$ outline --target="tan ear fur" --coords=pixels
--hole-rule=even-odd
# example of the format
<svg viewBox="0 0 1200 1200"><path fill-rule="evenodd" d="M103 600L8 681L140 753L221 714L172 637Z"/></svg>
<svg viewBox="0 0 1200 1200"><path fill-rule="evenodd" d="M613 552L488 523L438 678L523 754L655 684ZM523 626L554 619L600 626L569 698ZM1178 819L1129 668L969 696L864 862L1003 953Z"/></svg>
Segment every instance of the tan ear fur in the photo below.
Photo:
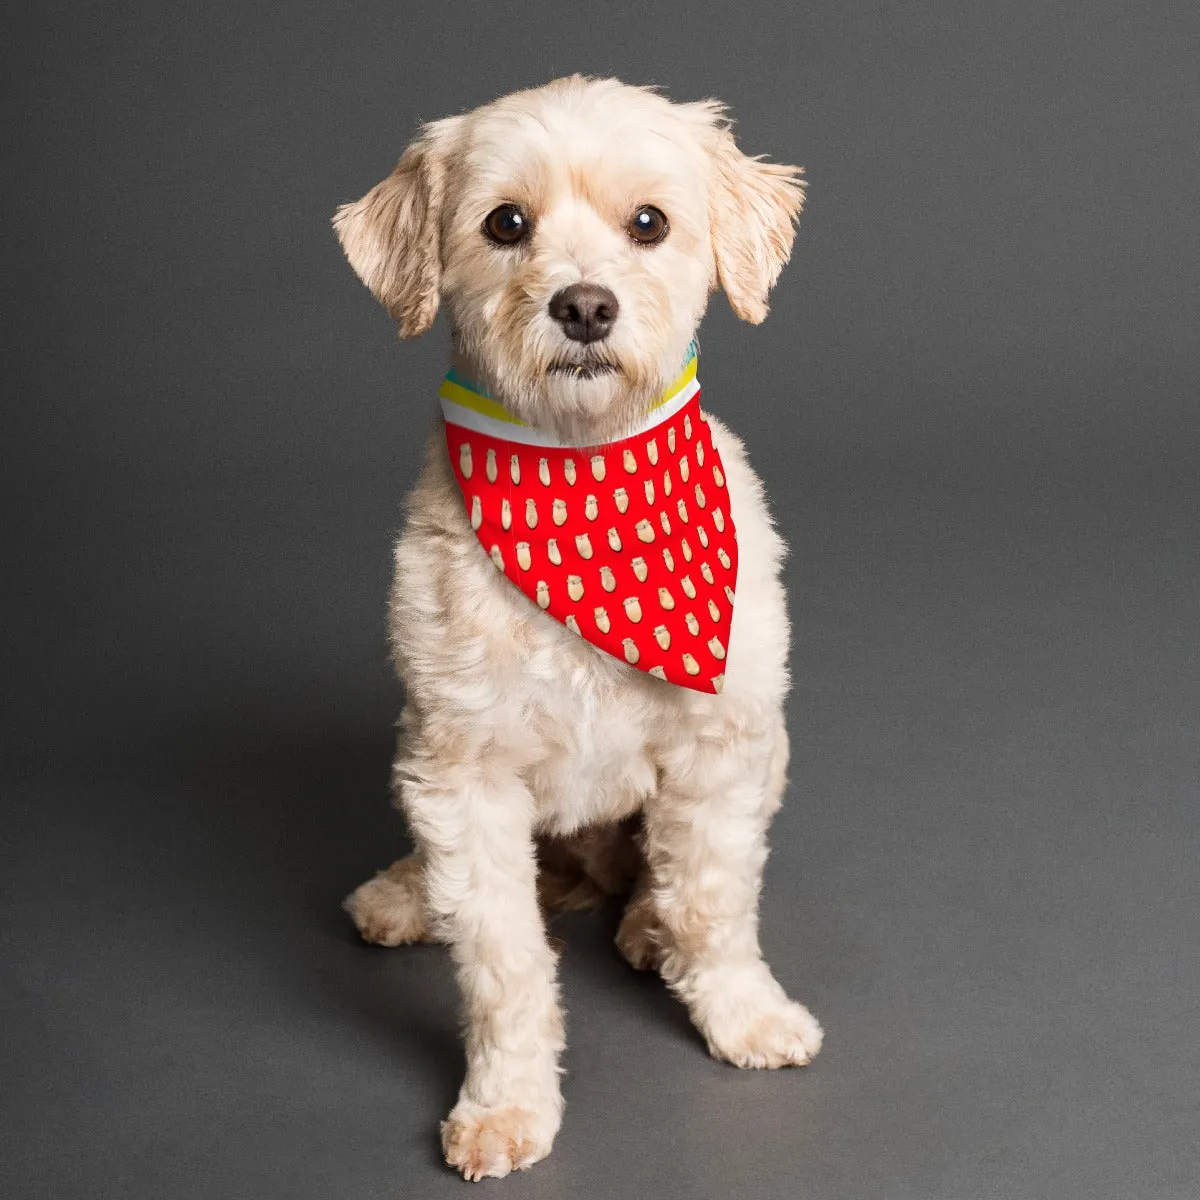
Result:
<svg viewBox="0 0 1200 1200"><path fill-rule="evenodd" d="M448 139L456 118L430 123L404 153L392 173L358 201L339 207L332 223L350 266L397 322L401 337L417 337L432 327L438 308L441 277L440 220L445 184Z"/></svg>
<svg viewBox="0 0 1200 1200"><path fill-rule="evenodd" d="M719 127L713 130L713 174L710 198L710 216L717 278L737 316L751 323L762 323L768 312L768 294L790 256L804 196L802 168L768 162L742 154L728 129Z"/></svg>

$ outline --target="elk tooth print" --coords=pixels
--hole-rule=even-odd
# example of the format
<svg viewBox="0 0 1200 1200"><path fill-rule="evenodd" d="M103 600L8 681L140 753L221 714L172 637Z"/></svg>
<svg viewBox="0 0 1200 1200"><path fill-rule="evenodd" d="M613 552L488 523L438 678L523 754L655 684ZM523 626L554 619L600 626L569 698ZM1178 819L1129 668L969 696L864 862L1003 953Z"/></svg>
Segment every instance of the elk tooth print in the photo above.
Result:
<svg viewBox="0 0 1200 1200"><path fill-rule="evenodd" d="M731 560L726 551L722 548L718 548L717 553L718 558L722 566L726 569L730 569L731 565Z"/></svg>
<svg viewBox="0 0 1200 1200"><path fill-rule="evenodd" d="M724 673L722 673L710 678L715 692L719 694L723 692L724 678Z"/></svg>
<svg viewBox="0 0 1200 1200"><path fill-rule="evenodd" d="M623 452L623 464L625 471L629 474L635 474L637 470L637 465L635 457L631 449L626 448Z"/></svg>
<svg viewBox="0 0 1200 1200"><path fill-rule="evenodd" d="M725 483L723 474L719 466L715 464L713 465L712 472L713 481L718 488L723 488Z"/></svg>
<svg viewBox="0 0 1200 1200"><path fill-rule="evenodd" d="M535 501L531 498L526 498L525 519L528 528L532 529L536 528L538 521L538 515Z"/></svg>
<svg viewBox="0 0 1200 1200"><path fill-rule="evenodd" d="M720 617L720 611L714 600L710 598L708 601L708 610L711 617L714 621L719 621Z"/></svg>
<svg viewBox="0 0 1200 1200"><path fill-rule="evenodd" d="M536 597L538 606L544 610L548 608L550 603L550 596L548 584L544 581L538 580L536 590Z"/></svg>
<svg viewBox="0 0 1200 1200"><path fill-rule="evenodd" d="M642 611L640 600L635 596L624 599L623 603L626 615L630 621L636 624L642 620Z"/></svg>
<svg viewBox="0 0 1200 1200"><path fill-rule="evenodd" d="M616 584L615 577L610 567L602 566L600 573L601 584L605 591L611 592L615 590Z"/></svg>
<svg viewBox="0 0 1200 1200"><path fill-rule="evenodd" d="M562 557L558 546L557 539L550 538L547 542L547 555L551 563L556 566L562 566Z"/></svg>
<svg viewBox="0 0 1200 1200"><path fill-rule="evenodd" d="M652 480L648 479L644 481L644 490L647 504L653 504L655 496L654 486Z"/></svg>
<svg viewBox="0 0 1200 1200"><path fill-rule="evenodd" d="M480 527L482 523L482 517L481 502L478 496L472 498L470 521L472 528L477 531Z"/></svg>
<svg viewBox="0 0 1200 1200"><path fill-rule="evenodd" d="M695 488L695 496L696 502L699 508L704 509L706 506L706 497L700 484L697 484Z"/></svg>
<svg viewBox="0 0 1200 1200"><path fill-rule="evenodd" d="M498 475L495 450L489 449L486 456L486 474L487 478L490 483L495 483Z"/></svg>
<svg viewBox="0 0 1200 1200"><path fill-rule="evenodd" d="M563 621L566 627L576 634L582 636L577 620L574 614L568 614Z"/></svg>
<svg viewBox="0 0 1200 1200"><path fill-rule="evenodd" d="M704 466L705 454L704 446L702 441L698 441L696 447L695 451L697 463L698 466Z"/></svg>
<svg viewBox="0 0 1200 1200"><path fill-rule="evenodd" d="M681 578L681 588L688 599L696 599L696 589L690 575Z"/></svg>
<svg viewBox="0 0 1200 1200"><path fill-rule="evenodd" d="M649 463L653 466L658 464L658 451L657 444L655 439L651 439L646 446L647 456Z"/></svg>
<svg viewBox="0 0 1200 1200"><path fill-rule="evenodd" d="M504 560L499 545L493 544L489 552L493 562L499 571L504 572Z"/></svg>
<svg viewBox="0 0 1200 1200"><path fill-rule="evenodd" d="M585 506L585 516L590 520L596 520L598 513L598 503L595 494L590 494L586 497Z"/></svg>
<svg viewBox="0 0 1200 1200"><path fill-rule="evenodd" d="M512 521L511 506L509 500L506 498L502 500L501 513L501 522L502 528L506 531L511 528Z"/></svg>
<svg viewBox="0 0 1200 1200"><path fill-rule="evenodd" d="M607 634L610 631L611 625L606 609L602 607L596 607L594 610L594 617L597 628L603 633Z"/></svg>
<svg viewBox="0 0 1200 1200"><path fill-rule="evenodd" d="M658 596L660 607L665 611L672 611L675 607L675 601L669 590L665 587L658 587Z"/></svg>
<svg viewBox="0 0 1200 1200"><path fill-rule="evenodd" d="M577 551L583 560L590 560L593 556L593 550L589 536L586 534L577 535L575 540Z"/></svg>
<svg viewBox="0 0 1200 1200"><path fill-rule="evenodd" d="M569 486L574 486L577 477L575 463L573 459L568 458L564 462L563 466L565 479Z"/></svg>
<svg viewBox="0 0 1200 1200"><path fill-rule="evenodd" d="M567 509L566 502L561 499L554 499L552 507L552 518L556 526L561 526L567 521Z"/></svg>
<svg viewBox="0 0 1200 1200"><path fill-rule="evenodd" d="M460 471L464 478L470 480L473 470L472 451L469 443L465 442L461 444L459 452L459 459Z"/></svg>
<svg viewBox="0 0 1200 1200"><path fill-rule="evenodd" d="M665 650L669 649L671 642L670 634L665 625L658 625L654 631L654 635L658 644L661 649Z"/></svg>
<svg viewBox="0 0 1200 1200"><path fill-rule="evenodd" d="M709 538L707 532L703 526L697 526L697 534L702 547L707 549L709 545Z"/></svg>
<svg viewBox="0 0 1200 1200"><path fill-rule="evenodd" d="M519 485L521 480L521 471L519 458L517 454L512 454L510 458L510 477L514 485Z"/></svg>
<svg viewBox="0 0 1200 1200"><path fill-rule="evenodd" d="M649 669L647 673L661 680L666 681L666 676L664 668L660 665L657 665Z"/></svg>
<svg viewBox="0 0 1200 1200"><path fill-rule="evenodd" d="M685 438L690 441L692 438L692 424L690 419L690 415L685 414L683 426L684 434Z"/></svg>
<svg viewBox="0 0 1200 1200"><path fill-rule="evenodd" d="M603 455L597 455L592 457L590 461L593 478L598 482L602 482L606 475L606 462Z"/></svg>
<svg viewBox="0 0 1200 1200"><path fill-rule="evenodd" d="M684 653L682 656L683 665L685 670L689 675L694 676L698 675L700 670L699 665L695 658L690 653Z"/></svg>
<svg viewBox="0 0 1200 1200"><path fill-rule="evenodd" d="M548 487L550 484L550 475L548 458L542 456L539 460L538 471L538 477L541 484Z"/></svg>
<svg viewBox="0 0 1200 1200"><path fill-rule="evenodd" d="M530 543L523 541L516 543L516 554L519 567L524 571L528 571L531 566L531 562Z"/></svg>
<svg viewBox="0 0 1200 1200"><path fill-rule="evenodd" d="M684 483L688 482L690 475L690 464L686 455L679 461L679 470L681 478Z"/></svg>
<svg viewBox="0 0 1200 1200"><path fill-rule="evenodd" d="M686 562L691 562L693 557L693 553L687 539L681 539L681 549Z"/></svg>
<svg viewBox="0 0 1200 1200"><path fill-rule="evenodd" d="M689 519L686 504L683 498L680 498L677 502L677 508L678 514L682 522L688 523Z"/></svg>
<svg viewBox="0 0 1200 1200"><path fill-rule="evenodd" d="M663 487L664 493L668 498L672 494L673 488L673 484L671 474L669 470L664 472L663 481Z"/></svg>
<svg viewBox="0 0 1200 1200"><path fill-rule="evenodd" d="M633 639L629 637L625 637L622 643L624 650L624 655L627 662L631 665L636 665L640 658L640 653Z"/></svg>
<svg viewBox="0 0 1200 1200"><path fill-rule="evenodd" d="M668 429L667 438L668 448L670 453L674 454L676 449L676 434L674 426L673 426Z"/></svg>
<svg viewBox="0 0 1200 1200"><path fill-rule="evenodd" d="M707 583L712 584L715 582L712 570L707 561L701 563L700 570L702 575Z"/></svg>
<svg viewBox="0 0 1200 1200"><path fill-rule="evenodd" d="M624 487L619 487L613 491L614 502L619 513L624 514L627 512L629 504L628 495Z"/></svg>
<svg viewBox="0 0 1200 1200"><path fill-rule="evenodd" d="M665 511L660 511L660 522L665 535L670 536L671 532L671 527L668 515Z"/></svg>
<svg viewBox="0 0 1200 1200"><path fill-rule="evenodd" d="M724 591L728 600L731 605L734 603L735 595L733 588L729 585L724 585Z"/></svg>
<svg viewBox="0 0 1200 1200"><path fill-rule="evenodd" d="M647 544L652 543L655 539L654 531L650 523L646 518L639 520L635 528L640 541Z"/></svg>
<svg viewBox="0 0 1200 1200"><path fill-rule="evenodd" d="M722 509L720 507L713 509L712 517L714 524L719 532L724 532L725 526L725 518Z"/></svg>
<svg viewBox="0 0 1200 1200"><path fill-rule="evenodd" d="M567 588L569 597L573 602L577 602L584 594L584 589L581 577L575 574L569 574L567 577Z"/></svg>
<svg viewBox="0 0 1200 1200"><path fill-rule="evenodd" d="M663 548L663 555L664 563L668 571L674 572L675 568L675 562L671 550L668 548Z"/></svg>
<svg viewBox="0 0 1200 1200"><path fill-rule="evenodd" d="M723 661L727 655L724 646L718 637L713 637L707 643L708 647L714 658L719 661Z"/></svg>
<svg viewBox="0 0 1200 1200"><path fill-rule="evenodd" d="M631 563L635 575L639 582L645 582L648 575L648 569L644 558L639 556L634 558Z"/></svg>
<svg viewBox="0 0 1200 1200"><path fill-rule="evenodd" d="M694 636L698 635L700 630L699 621L691 611L685 615L685 619L689 632Z"/></svg>
<svg viewBox="0 0 1200 1200"><path fill-rule="evenodd" d="M622 541L615 527L611 527L607 532L607 537L610 548L615 552L620 552L622 548Z"/></svg>

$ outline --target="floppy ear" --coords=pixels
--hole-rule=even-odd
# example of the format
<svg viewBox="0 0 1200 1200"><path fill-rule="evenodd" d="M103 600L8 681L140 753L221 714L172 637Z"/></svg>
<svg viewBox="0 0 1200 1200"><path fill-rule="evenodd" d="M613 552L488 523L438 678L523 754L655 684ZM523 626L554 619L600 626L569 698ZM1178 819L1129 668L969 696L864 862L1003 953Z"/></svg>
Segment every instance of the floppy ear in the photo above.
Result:
<svg viewBox="0 0 1200 1200"><path fill-rule="evenodd" d="M431 328L438 308L441 277L440 220L444 192L449 136L457 121L456 117L426 125L402 156L392 173L358 201L339 207L332 223L350 265L398 324L401 337L416 337Z"/></svg>
<svg viewBox="0 0 1200 1200"><path fill-rule="evenodd" d="M738 318L760 324L768 313L767 295L790 256L804 195L803 169L747 157L738 148L728 127L722 124L712 130L711 152L713 164L709 201L711 230L717 278Z"/></svg>

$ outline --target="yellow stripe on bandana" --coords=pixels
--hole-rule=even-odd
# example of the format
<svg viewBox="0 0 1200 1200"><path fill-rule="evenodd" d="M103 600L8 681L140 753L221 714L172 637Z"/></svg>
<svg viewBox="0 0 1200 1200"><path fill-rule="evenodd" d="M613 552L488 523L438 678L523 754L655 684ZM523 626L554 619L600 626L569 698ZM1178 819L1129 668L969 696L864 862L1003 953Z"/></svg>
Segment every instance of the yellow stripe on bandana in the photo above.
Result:
<svg viewBox="0 0 1200 1200"><path fill-rule="evenodd" d="M443 381L439 390L439 397L489 419L528 428L525 422L507 412L503 405L486 394L451 370ZM697 376L697 355L694 341L689 347L687 362L680 374L647 411L647 416L671 401Z"/></svg>

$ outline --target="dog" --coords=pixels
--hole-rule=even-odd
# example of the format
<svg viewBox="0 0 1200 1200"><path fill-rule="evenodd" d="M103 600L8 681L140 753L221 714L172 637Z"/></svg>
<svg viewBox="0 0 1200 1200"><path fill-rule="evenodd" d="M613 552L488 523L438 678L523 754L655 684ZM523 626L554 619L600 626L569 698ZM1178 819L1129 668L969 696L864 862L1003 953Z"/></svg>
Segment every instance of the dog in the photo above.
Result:
<svg viewBox="0 0 1200 1200"><path fill-rule="evenodd" d="M407 690L392 781L416 850L360 887L345 904L365 940L386 945L438 940L450 944L465 1005L466 1078L440 1133L446 1161L471 1181L528 1167L549 1154L563 1115L559 1062L565 1035L543 906L576 907L608 894L629 896L616 943L634 968L655 968L684 1003L712 1055L743 1068L806 1065L820 1049L823 1030L807 1009L787 996L760 955L757 910L770 821L786 786L789 617L779 575L784 549L740 440L695 402L693 340L712 291L722 287L738 317L757 324L768 314L768 294L790 255L803 198L803 171L745 155L736 145L722 103L673 103L656 90L575 75L424 126L386 179L335 214L334 227L350 265L409 338L429 331L441 305L450 315L453 367L396 550L388 623L395 664Z"/></svg>

